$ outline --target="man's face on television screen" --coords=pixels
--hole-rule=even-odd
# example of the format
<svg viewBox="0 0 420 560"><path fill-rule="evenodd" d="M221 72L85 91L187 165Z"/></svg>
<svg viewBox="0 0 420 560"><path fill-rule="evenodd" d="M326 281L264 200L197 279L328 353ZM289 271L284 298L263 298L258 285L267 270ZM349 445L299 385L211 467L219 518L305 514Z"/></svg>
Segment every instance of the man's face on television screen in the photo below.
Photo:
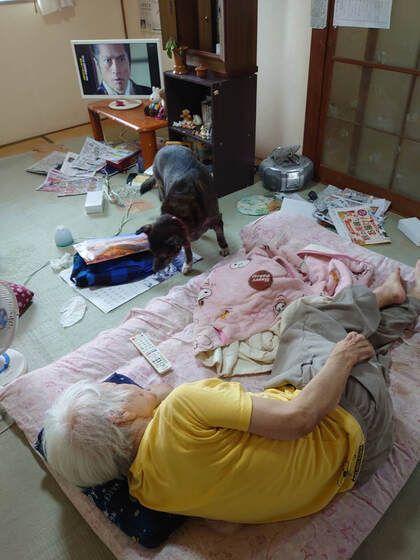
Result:
<svg viewBox="0 0 420 560"><path fill-rule="evenodd" d="M130 62L126 50L122 44L100 44L98 50L98 55L97 60L100 71L102 75L102 80L111 88L119 94L124 94L126 90L130 74Z"/></svg>

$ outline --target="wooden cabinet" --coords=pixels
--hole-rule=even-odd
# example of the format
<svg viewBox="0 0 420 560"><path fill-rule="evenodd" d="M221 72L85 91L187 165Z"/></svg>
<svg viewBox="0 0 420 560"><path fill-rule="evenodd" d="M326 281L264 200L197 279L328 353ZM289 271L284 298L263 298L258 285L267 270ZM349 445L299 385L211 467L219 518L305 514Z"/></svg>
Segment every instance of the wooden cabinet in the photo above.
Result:
<svg viewBox="0 0 420 560"><path fill-rule="evenodd" d="M192 74L178 75L166 71L164 75L169 127L170 140L179 140L185 137L195 142L201 142L209 147L211 154L214 187L219 197L228 194L253 183L254 179L256 94L256 74L234 77L224 77L211 74L205 80ZM204 140L185 128L173 127L173 123L181 119L181 112L188 108L192 114L201 114L201 104L206 98L210 98L212 115L212 139Z"/></svg>
<svg viewBox="0 0 420 560"><path fill-rule="evenodd" d="M170 37L177 38L179 45L188 46L187 57L187 64L193 66L202 64L213 71L227 75L251 74L257 72L256 59L257 29L257 0L159 0L163 45Z"/></svg>

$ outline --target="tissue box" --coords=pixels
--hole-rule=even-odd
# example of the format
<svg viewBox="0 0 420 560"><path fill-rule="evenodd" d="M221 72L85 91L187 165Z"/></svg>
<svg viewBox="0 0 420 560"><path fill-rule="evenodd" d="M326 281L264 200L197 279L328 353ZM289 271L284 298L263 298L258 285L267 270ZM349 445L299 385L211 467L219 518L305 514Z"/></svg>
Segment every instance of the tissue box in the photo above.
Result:
<svg viewBox="0 0 420 560"><path fill-rule="evenodd" d="M413 218L400 219L398 223L398 229L408 237L416 246L420 246L420 220L415 217L411 217Z"/></svg>
<svg viewBox="0 0 420 560"><path fill-rule="evenodd" d="M91 191L86 194L85 206L85 210L87 214L94 213L99 213L103 212L104 206L104 196L102 190L95 191Z"/></svg>

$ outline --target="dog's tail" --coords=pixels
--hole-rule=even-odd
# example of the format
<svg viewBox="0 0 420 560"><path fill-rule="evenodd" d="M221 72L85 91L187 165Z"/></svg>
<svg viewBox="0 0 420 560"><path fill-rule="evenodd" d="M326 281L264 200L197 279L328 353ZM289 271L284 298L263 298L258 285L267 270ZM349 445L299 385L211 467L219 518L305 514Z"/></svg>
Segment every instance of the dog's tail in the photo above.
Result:
<svg viewBox="0 0 420 560"><path fill-rule="evenodd" d="M154 176L152 176L146 180L141 184L140 189L140 194L144 194L149 191L155 186L156 182L156 180Z"/></svg>

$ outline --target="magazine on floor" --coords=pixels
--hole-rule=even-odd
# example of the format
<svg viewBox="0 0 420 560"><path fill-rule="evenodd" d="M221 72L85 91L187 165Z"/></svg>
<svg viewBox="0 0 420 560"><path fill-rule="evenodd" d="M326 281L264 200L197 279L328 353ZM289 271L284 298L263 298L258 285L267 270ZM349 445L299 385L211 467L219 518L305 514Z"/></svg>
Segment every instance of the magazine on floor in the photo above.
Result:
<svg viewBox="0 0 420 560"><path fill-rule="evenodd" d="M124 234L107 238L95 238L83 241L74 245L74 249L82 258L86 264L92 264L114 259L149 250L149 243L147 235L144 233L139 234Z"/></svg>
<svg viewBox="0 0 420 560"><path fill-rule="evenodd" d="M386 243L392 242L384 230L379 223L368 205L363 205L350 208L329 208L329 215L335 228L340 236L354 243L361 245L366 245Z"/></svg>
<svg viewBox="0 0 420 560"><path fill-rule="evenodd" d="M368 205L378 222L382 225L384 216L391 203L389 200L378 198L347 188L342 190L332 185L328 185L325 189L318 194L318 198L313 202L314 208L313 213L314 217L331 225L334 225L329 213L329 209L334 209L352 208L358 205Z"/></svg>

